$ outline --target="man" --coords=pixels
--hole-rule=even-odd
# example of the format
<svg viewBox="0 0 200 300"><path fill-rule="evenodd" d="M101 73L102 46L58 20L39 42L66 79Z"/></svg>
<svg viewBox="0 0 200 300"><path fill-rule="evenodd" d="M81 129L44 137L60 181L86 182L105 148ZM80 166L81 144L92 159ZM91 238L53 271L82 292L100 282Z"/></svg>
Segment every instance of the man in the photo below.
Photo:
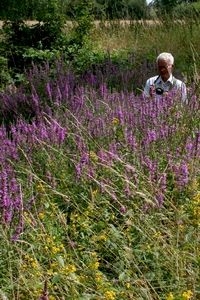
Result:
<svg viewBox="0 0 200 300"><path fill-rule="evenodd" d="M146 82L144 90L144 96L149 97L155 96L158 98L162 96L162 95L166 95L166 94L171 91L176 92L178 96L179 94L183 102L187 102L187 92L185 83L180 80L175 78L172 73L173 72L174 62L174 58L171 53L168 53L164 52L160 54L159 54L156 60L157 67L158 71L158 75L153 77L149 78Z"/></svg>

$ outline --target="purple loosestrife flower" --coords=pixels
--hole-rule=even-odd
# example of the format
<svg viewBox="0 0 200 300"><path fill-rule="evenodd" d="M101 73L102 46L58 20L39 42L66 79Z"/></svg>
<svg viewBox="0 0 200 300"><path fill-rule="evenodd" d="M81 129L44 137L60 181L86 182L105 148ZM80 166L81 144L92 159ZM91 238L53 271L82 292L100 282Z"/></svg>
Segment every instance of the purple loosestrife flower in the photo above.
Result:
<svg viewBox="0 0 200 300"><path fill-rule="evenodd" d="M58 107L62 102L62 97L63 99L61 91L59 86L57 86L56 94L55 99L55 101Z"/></svg>
<svg viewBox="0 0 200 300"><path fill-rule="evenodd" d="M20 213L19 216L19 221L16 229L11 239L13 240L11 241L16 241L18 240L20 235L23 233L24 227L24 221L22 213Z"/></svg>
<svg viewBox="0 0 200 300"><path fill-rule="evenodd" d="M133 184L137 185L139 184L139 180L138 175L134 166L127 164L125 166L127 177L126 175L127 181L126 179L126 184L129 185L129 182L133 182Z"/></svg>
<svg viewBox="0 0 200 300"><path fill-rule="evenodd" d="M131 150L137 150L138 144L136 139L132 132L128 133L126 135L126 140L128 145L129 145Z"/></svg>
<svg viewBox="0 0 200 300"><path fill-rule="evenodd" d="M147 144L152 143L150 142L156 141L157 138L157 134L155 130L147 130L147 137L146 141L147 139Z"/></svg>
<svg viewBox="0 0 200 300"><path fill-rule="evenodd" d="M38 127L39 135L37 135L37 131L35 132L37 137L38 138L44 141L47 140L48 140L48 135L47 126L45 126L45 124L40 123L40 126Z"/></svg>
<svg viewBox="0 0 200 300"><path fill-rule="evenodd" d="M180 166L180 176L181 174L179 181L179 182L181 186L186 186L188 184L189 178L189 172L187 164L184 161Z"/></svg>
<svg viewBox="0 0 200 300"><path fill-rule="evenodd" d="M104 149L100 149L97 154L98 158L99 158L99 162L104 165L110 165L112 164L112 160L111 162L109 154L108 152L103 150Z"/></svg>
<svg viewBox="0 0 200 300"><path fill-rule="evenodd" d="M73 112L78 113L82 108L85 102L85 89L82 87L80 87L77 91L75 95L74 96L73 100L72 105L71 107Z"/></svg>
<svg viewBox="0 0 200 300"><path fill-rule="evenodd" d="M15 177L12 177L10 181L10 192L13 203L13 205L14 209L18 211L19 210L21 209L21 195L20 186L17 181Z"/></svg>
<svg viewBox="0 0 200 300"><path fill-rule="evenodd" d="M18 159L18 154L16 146L14 141L12 139L12 141L6 137L2 139L1 140L1 136L0 139L0 162L1 166L7 159L16 160Z"/></svg>
<svg viewBox="0 0 200 300"><path fill-rule="evenodd" d="M117 118L119 119L120 123L123 123L124 118L124 114L121 108L119 108L117 112Z"/></svg>
<svg viewBox="0 0 200 300"><path fill-rule="evenodd" d="M200 131L198 131L197 133L196 131L195 144L195 156L198 157L200 156Z"/></svg>
<svg viewBox="0 0 200 300"><path fill-rule="evenodd" d="M162 192L158 192L155 197L156 201L158 207L162 207L164 200L164 196Z"/></svg>
<svg viewBox="0 0 200 300"><path fill-rule="evenodd" d="M89 161L89 154L88 153L84 153L81 158L80 161L80 162L82 165L86 165Z"/></svg>
<svg viewBox="0 0 200 300"><path fill-rule="evenodd" d="M47 126L45 123L44 125L47 129L48 134L48 140L50 140L53 144L57 144L61 145L64 141L66 136L66 128L64 128L55 120L51 120L51 122L47 128Z"/></svg>
<svg viewBox="0 0 200 300"><path fill-rule="evenodd" d="M127 208L123 205L121 205L120 209L120 213L123 214L125 214L127 210Z"/></svg>
<svg viewBox="0 0 200 300"><path fill-rule="evenodd" d="M75 167L77 178L80 178L82 174L84 168L89 162L89 154L87 153L83 153L83 154L79 162Z"/></svg>
<svg viewBox="0 0 200 300"><path fill-rule="evenodd" d="M93 136L91 137L102 137L102 135L104 135L105 128L104 121L102 118L98 117L94 118L90 121L90 122L89 126L88 126L90 134Z"/></svg>
<svg viewBox="0 0 200 300"><path fill-rule="evenodd" d="M86 81L90 86L94 86L97 82L97 76L96 76L92 73L90 72L89 74L87 71L86 78L85 76Z"/></svg>
<svg viewBox="0 0 200 300"><path fill-rule="evenodd" d="M78 179L81 177L82 171L82 166L79 162L75 167L76 175Z"/></svg>
<svg viewBox="0 0 200 300"><path fill-rule="evenodd" d="M187 159L189 159L193 158L194 154L194 144L190 137L189 137L186 143L185 148L186 155Z"/></svg>
<svg viewBox="0 0 200 300"><path fill-rule="evenodd" d="M167 185L167 174L166 173L162 173L159 179L159 186L160 190L164 193L166 191Z"/></svg>
<svg viewBox="0 0 200 300"><path fill-rule="evenodd" d="M147 172L148 170L150 180L154 183L157 178L157 163L158 165L157 161L155 161L151 160L148 156L144 156L143 159L142 163L145 168L146 166Z"/></svg>
<svg viewBox="0 0 200 300"><path fill-rule="evenodd" d="M158 134L160 139L164 139L168 138L169 134L169 126L167 124L163 124L160 129Z"/></svg>
<svg viewBox="0 0 200 300"><path fill-rule="evenodd" d="M115 142L111 143L109 146L109 150L108 152L111 160L114 159L118 159L118 150L120 146L120 144Z"/></svg>
<svg viewBox="0 0 200 300"><path fill-rule="evenodd" d="M180 189L184 188L188 183L189 181L189 172L188 167L186 163L182 161L178 164L172 166L172 171L174 172L175 178L175 182L176 186Z"/></svg>
<svg viewBox="0 0 200 300"><path fill-rule="evenodd" d="M125 176L125 187L124 192L127 198L132 195L131 194L129 179L128 176Z"/></svg>
<svg viewBox="0 0 200 300"><path fill-rule="evenodd" d="M40 103L39 105L40 101L39 97L36 91L34 92L32 92L32 93L31 97L32 95L32 100L35 112L34 110L34 113L37 115L41 114L40 113Z"/></svg>
<svg viewBox="0 0 200 300"><path fill-rule="evenodd" d="M14 217L18 215L21 211L21 194L19 185L15 177L14 172L11 167L9 169L8 165L6 169L5 167L0 173L0 210L3 222L6 224L10 224L13 220Z"/></svg>
<svg viewBox="0 0 200 300"><path fill-rule="evenodd" d="M10 198L9 192L8 181L9 183L8 176L8 175L5 169L4 170L0 172L0 206L2 217L3 223L8 224L11 222L12 218L12 202Z"/></svg>
<svg viewBox="0 0 200 300"><path fill-rule="evenodd" d="M66 135L67 132L66 128L63 128L59 127L58 136L58 143L61 144L64 142Z"/></svg>
<svg viewBox="0 0 200 300"><path fill-rule="evenodd" d="M101 83L100 90L100 94L103 99L106 99L108 96L109 92L106 84L104 82L102 85Z"/></svg>
<svg viewBox="0 0 200 300"><path fill-rule="evenodd" d="M52 89L50 83L51 82L47 82L46 87L46 89L49 99L52 100Z"/></svg>
<svg viewBox="0 0 200 300"><path fill-rule="evenodd" d="M77 135L76 137L75 135L75 139L77 148L80 152L80 153L85 152L87 151L87 147L85 143L83 138L82 137Z"/></svg>
<svg viewBox="0 0 200 300"><path fill-rule="evenodd" d="M161 207L162 206L164 201L164 197L167 187L167 175L166 173L162 173L158 181L158 191L155 196L158 207Z"/></svg>

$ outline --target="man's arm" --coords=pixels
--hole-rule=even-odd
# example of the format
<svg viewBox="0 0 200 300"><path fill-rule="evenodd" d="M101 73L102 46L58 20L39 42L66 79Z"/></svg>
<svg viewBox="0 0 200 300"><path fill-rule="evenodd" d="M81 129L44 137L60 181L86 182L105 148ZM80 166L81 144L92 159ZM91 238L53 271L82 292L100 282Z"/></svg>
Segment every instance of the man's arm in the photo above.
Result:
<svg viewBox="0 0 200 300"><path fill-rule="evenodd" d="M181 96L183 103L188 104L187 91L187 90L186 86L184 82L182 82L181 89Z"/></svg>

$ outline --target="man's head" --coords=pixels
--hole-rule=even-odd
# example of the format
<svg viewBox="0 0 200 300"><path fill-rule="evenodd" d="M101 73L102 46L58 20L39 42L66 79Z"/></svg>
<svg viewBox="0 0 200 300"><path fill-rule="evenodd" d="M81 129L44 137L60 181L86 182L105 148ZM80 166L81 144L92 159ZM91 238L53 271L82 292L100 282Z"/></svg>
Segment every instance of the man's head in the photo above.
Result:
<svg viewBox="0 0 200 300"><path fill-rule="evenodd" d="M164 52L160 54L159 54L156 60L158 72L161 77L163 81L167 81L172 73L174 64L174 58L171 53Z"/></svg>

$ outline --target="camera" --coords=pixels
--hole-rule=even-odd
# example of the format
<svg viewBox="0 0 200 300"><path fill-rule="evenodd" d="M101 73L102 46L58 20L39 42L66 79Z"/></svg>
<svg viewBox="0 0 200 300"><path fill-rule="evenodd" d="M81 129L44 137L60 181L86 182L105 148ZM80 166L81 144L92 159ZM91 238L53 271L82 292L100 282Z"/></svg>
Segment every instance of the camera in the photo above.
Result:
<svg viewBox="0 0 200 300"><path fill-rule="evenodd" d="M164 92L165 91L161 88L159 87L155 89L157 95L162 95Z"/></svg>

